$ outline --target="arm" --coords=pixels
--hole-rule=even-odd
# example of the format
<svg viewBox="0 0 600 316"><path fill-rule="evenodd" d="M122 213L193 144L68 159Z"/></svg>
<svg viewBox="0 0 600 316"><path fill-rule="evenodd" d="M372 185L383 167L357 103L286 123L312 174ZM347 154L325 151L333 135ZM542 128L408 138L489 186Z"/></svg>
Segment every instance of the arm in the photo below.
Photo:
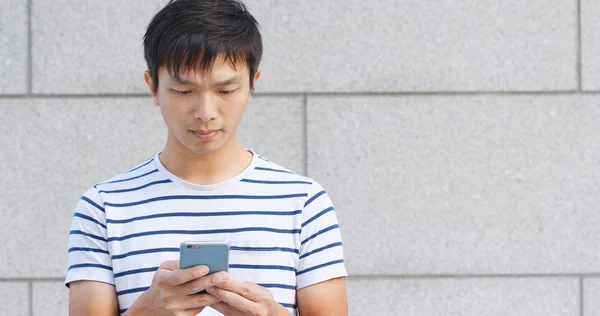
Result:
<svg viewBox="0 0 600 316"><path fill-rule="evenodd" d="M303 218L300 238L301 242L299 262L297 277L297 286L296 299L298 308L302 316L348 316L348 306L345 282L347 274L345 267L341 233L337 217L337 213L329 196L321 185L314 181L304 206L302 214Z"/></svg>
<svg viewBox="0 0 600 316"><path fill-rule="evenodd" d="M105 209L102 207L103 203L97 191L92 188L79 200L72 219L71 230L69 236L68 269L65 284L69 289L69 315L86 315L99 316L118 315L119 310L110 256L108 251Z"/></svg>
<svg viewBox="0 0 600 316"><path fill-rule="evenodd" d="M345 282L344 278L336 278L300 289L297 293L297 302L300 315L305 316L348 316L348 306Z"/></svg>
<svg viewBox="0 0 600 316"><path fill-rule="evenodd" d="M91 281L75 281L70 284L69 311L69 316L78 316L82 315L93 316L115 316L119 315L119 310L116 291L114 286L106 283Z"/></svg>

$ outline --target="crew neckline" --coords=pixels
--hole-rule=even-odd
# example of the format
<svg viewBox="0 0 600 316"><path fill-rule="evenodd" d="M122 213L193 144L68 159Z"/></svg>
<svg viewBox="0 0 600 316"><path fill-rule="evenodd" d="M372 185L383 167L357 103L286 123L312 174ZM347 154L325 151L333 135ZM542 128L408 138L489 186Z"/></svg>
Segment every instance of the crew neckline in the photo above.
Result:
<svg viewBox="0 0 600 316"><path fill-rule="evenodd" d="M154 160L156 167L159 171L161 173L174 183L184 188L196 191L212 191L226 188L238 182L244 178L247 174L255 168L256 163L258 156L254 150L247 148L244 149L252 154L252 158L250 164L241 172L235 176L215 184L205 185L195 184L184 180L175 175L165 168L160 160L159 156L163 151L159 151L154 157Z"/></svg>

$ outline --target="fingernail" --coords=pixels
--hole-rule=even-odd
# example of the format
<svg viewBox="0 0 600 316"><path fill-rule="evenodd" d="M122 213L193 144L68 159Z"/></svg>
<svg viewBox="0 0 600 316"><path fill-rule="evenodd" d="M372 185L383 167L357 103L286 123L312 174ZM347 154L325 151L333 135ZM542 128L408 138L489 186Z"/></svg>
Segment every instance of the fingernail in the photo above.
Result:
<svg viewBox="0 0 600 316"><path fill-rule="evenodd" d="M207 274L209 271L208 267L204 266L203 265L200 269L200 273L203 274Z"/></svg>
<svg viewBox="0 0 600 316"><path fill-rule="evenodd" d="M222 274L219 278L221 280L219 281L224 281L228 280L229 276L227 273Z"/></svg>
<svg viewBox="0 0 600 316"><path fill-rule="evenodd" d="M214 292L214 287L210 287L206 289L207 292L213 294Z"/></svg>

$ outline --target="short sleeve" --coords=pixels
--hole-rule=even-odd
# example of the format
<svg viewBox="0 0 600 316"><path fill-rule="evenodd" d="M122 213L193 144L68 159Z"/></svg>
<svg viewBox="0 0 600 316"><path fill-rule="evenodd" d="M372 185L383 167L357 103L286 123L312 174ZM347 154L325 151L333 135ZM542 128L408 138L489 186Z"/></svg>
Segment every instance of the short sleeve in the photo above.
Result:
<svg viewBox="0 0 600 316"><path fill-rule="evenodd" d="M104 207L97 190L93 188L85 193L78 202L72 219L71 228L69 235L68 262L67 274L65 284L68 288L70 282L82 280L98 281L114 285L114 277L110 255L108 250L106 216Z"/></svg>
<svg viewBox="0 0 600 316"><path fill-rule="evenodd" d="M344 260L342 239L336 211L328 195L320 184L313 182L302 211L302 223L300 236L301 242L299 262L299 267L297 273L297 290L321 282L340 277L346 277L347 273Z"/></svg>

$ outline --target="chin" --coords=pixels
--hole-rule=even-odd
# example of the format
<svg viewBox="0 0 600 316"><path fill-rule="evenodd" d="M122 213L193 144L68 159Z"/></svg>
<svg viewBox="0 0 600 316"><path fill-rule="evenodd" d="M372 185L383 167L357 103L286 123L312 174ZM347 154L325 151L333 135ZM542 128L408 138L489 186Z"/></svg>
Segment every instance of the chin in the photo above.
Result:
<svg viewBox="0 0 600 316"><path fill-rule="evenodd" d="M200 155L210 154L218 151L226 145L228 139L224 137L218 137L210 141L202 142L193 136L190 138L185 138L185 141L178 141L181 146L186 148L190 152L195 154Z"/></svg>
<svg viewBox="0 0 600 316"><path fill-rule="evenodd" d="M210 154L218 151L226 144L221 141L212 141L214 142L200 143L195 143L189 144L185 146L188 150L196 154L202 155L206 154Z"/></svg>
<svg viewBox="0 0 600 316"><path fill-rule="evenodd" d="M210 154L215 152L219 150L222 146L216 146L213 144L209 144L211 145L199 146L186 146L188 150L194 153L195 154L201 155Z"/></svg>

